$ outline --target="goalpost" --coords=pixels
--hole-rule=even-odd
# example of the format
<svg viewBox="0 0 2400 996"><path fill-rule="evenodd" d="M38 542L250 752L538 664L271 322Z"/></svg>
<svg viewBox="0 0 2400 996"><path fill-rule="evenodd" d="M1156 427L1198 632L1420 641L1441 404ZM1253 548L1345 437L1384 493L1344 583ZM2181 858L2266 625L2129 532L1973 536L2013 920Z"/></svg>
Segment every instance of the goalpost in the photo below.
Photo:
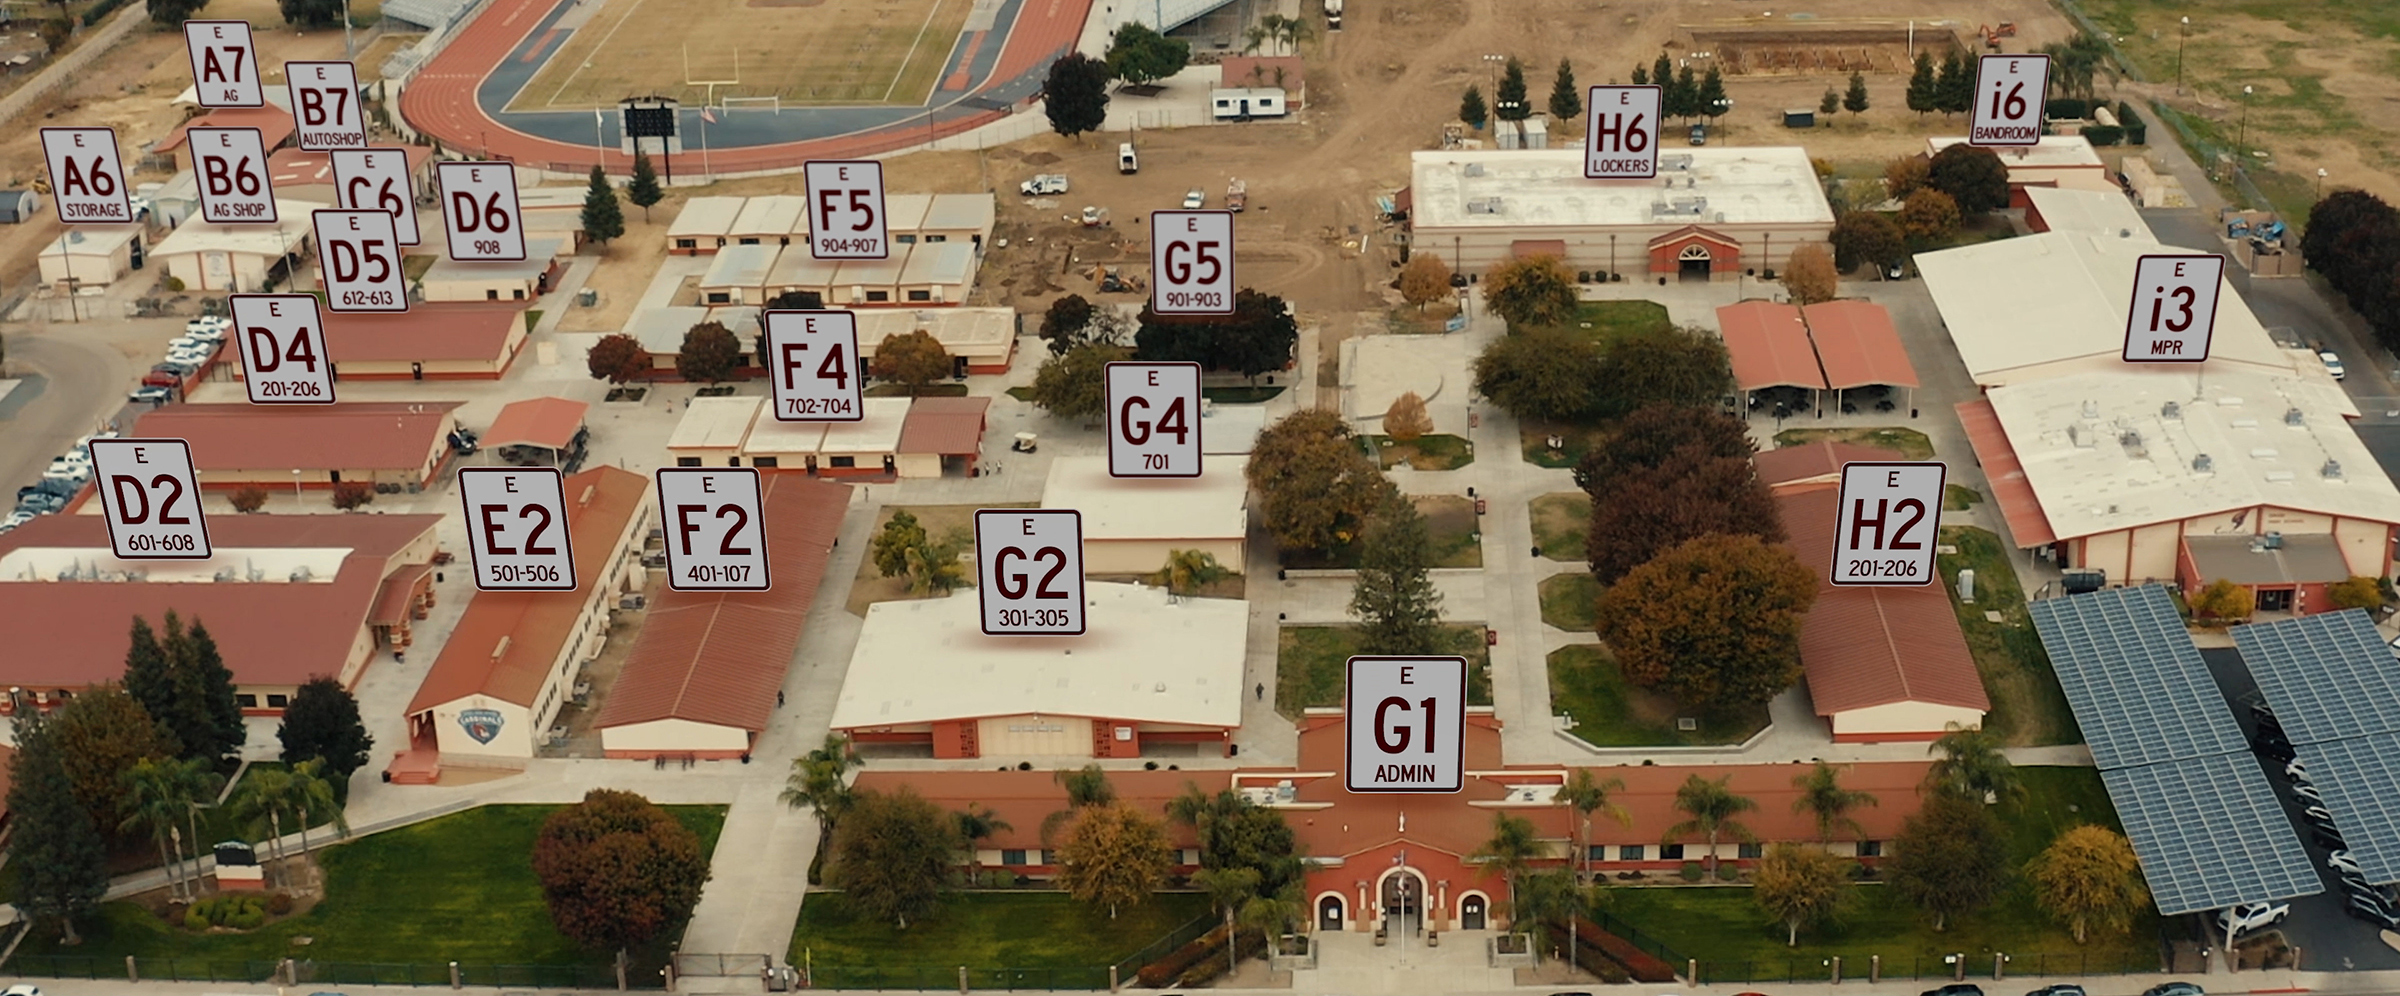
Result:
<svg viewBox="0 0 2400 996"><path fill-rule="evenodd" d="M728 113L738 110L767 110L780 115L780 96L742 97L728 96L720 99L720 108Z"/></svg>
<svg viewBox="0 0 2400 996"><path fill-rule="evenodd" d="M682 54L685 82L685 86L706 87L703 104L704 108L716 103L714 89L718 86L736 86L740 84L740 55L738 46L733 49L733 76L729 79L696 79L692 77L688 42L682 48Z"/></svg>

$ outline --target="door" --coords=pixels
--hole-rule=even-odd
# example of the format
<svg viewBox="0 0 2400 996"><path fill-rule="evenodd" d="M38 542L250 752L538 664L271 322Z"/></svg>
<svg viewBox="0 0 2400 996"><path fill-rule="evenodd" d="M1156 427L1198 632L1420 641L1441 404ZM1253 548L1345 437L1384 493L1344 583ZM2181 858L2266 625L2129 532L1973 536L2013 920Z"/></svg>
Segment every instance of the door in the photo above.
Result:
<svg viewBox="0 0 2400 996"><path fill-rule="evenodd" d="M424 377L422 362L412 362L411 367L412 379L421 381Z"/></svg>
<svg viewBox="0 0 2400 996"><path fill-rule="evenodd" d="M1695 243L1686 246L1678 255L1678 272L1680 280L1709 279L1711 268L1711 254L1705 246Z"/></svg>
<svg viewBox="0 0 2400 996"><path fill-rule="evenodd" d="M2270 590L2262 589L2256 593L2256 608L2260 611L2279 612L2291 610L2294 599L2294 591L2290 589L2276 589Z"/></svg>
<svg viewBox="0 0 2400 996"><path fill-rule="evenodd" d="M1317 929L1324 931L1340 931L1343 927L1343 900L1337 895L1326 895L1320 899L1318 906L1318 920Z"/></svg>
<svg viewBox="0 0 2400 996"><path fill-rule="evenodd" d="M1487 911L1485 898L1476 894L1463 898L1461 905L1461 930L1486 930Z"/></svg>

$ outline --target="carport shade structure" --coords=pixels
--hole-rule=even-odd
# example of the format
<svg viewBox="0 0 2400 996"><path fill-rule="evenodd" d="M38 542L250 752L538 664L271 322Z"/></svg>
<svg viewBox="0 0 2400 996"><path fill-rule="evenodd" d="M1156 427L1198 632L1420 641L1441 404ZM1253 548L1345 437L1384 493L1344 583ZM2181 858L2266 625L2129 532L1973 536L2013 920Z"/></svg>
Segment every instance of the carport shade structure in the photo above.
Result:
<svg viewBox="0 0 2400 996"><path fill-rule="evenodd" d="M2400 798L2391 790L2400 778L2400 666L2365 611L2355 609L2235 628L2234 634L2241 656L2301 761L2365 878L2378 885L2400 881Z"/></svg>
<svg viewBox="0 0 2400 996"><path fill-rule="evenodd" d="M1746 301L1717 308L1721 336L1727 348L1738 388L1746 393L1777 387L1796 387L1818 392L1829 387L1799 307L1766 301Z"/></svg>
<svg viewBox="0 0 2400 996"><path fill-rule="evenodd" d="M508 446L529 446L552 450L554 463L557 453L571 447L575 436L583 426L589 403L554 397L540 397L511 403L503 407L490 428L478 441L483 447L494 450Z"/></svg>
<svg viewBox="0 0 2400 996"><path fill-rule="evenodd" d="M1887 310L1882 305L1862 300L1836 300L1803 306L1801 314L1828 387L1838 392L1869 386L1895 386L1911 389L1910 405L1913 411L1913 391L1920 383ZM1837 405L1845 399L1837 392Z"/></svg>

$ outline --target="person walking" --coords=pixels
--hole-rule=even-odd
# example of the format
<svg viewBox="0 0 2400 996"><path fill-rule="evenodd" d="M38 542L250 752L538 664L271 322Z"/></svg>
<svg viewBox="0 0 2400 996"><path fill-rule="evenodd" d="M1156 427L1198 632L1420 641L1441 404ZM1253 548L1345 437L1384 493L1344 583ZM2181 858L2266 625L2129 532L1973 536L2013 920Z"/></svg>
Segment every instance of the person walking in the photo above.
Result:
<svg viewBox="0 0 2400 996"><path fill-rule="evenodd" d="M1256 695L1259 700L1263 701L1263 697L1265 689L1263 682L1256 685Z"/></svg>

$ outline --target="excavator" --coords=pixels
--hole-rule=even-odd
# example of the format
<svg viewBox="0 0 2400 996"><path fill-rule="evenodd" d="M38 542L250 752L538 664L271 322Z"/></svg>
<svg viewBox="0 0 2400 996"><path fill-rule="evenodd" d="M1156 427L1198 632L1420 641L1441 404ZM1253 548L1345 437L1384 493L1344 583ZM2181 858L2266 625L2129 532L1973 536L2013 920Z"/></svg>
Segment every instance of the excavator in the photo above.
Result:
<svg viewBox="0 0 2400 996"><path fill-rule="evenodd" d="M2017 37L2017 27L2014 22L2002 21L1995 27L1979 25L1978 29L1988 50L1997 51L2001 49L2000 39Z"/></svg>

